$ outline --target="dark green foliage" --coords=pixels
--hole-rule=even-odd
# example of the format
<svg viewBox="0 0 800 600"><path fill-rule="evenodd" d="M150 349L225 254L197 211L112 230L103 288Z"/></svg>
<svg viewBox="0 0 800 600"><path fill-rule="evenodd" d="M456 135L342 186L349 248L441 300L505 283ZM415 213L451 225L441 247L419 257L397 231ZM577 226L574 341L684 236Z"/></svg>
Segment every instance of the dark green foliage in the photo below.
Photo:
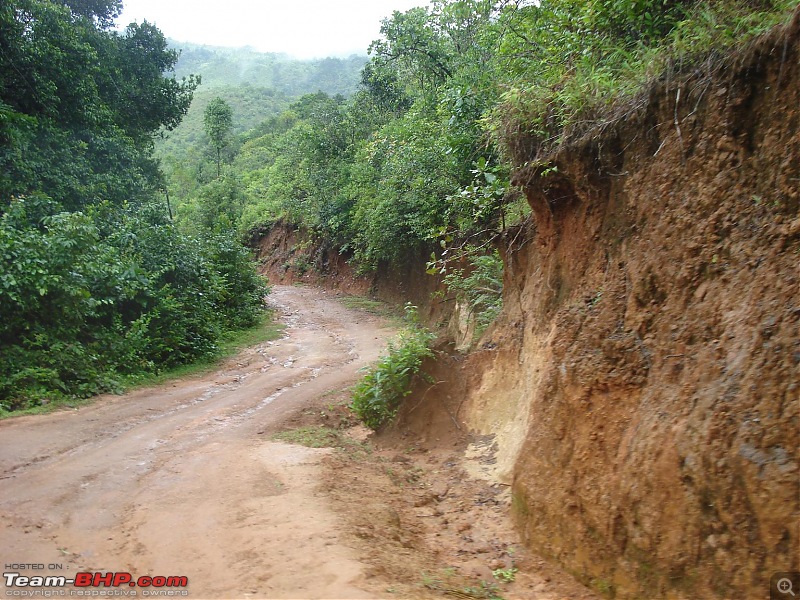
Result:
<svg viewBox="0 0 800 600"><path fill-rule="evenodd" d="M151 372L214 354L221 332L247 327L257 322L266 288L255 274L247 251L227 234L214 234L201 241L180 235L155 207L120 213L102 205L91 213L63 212L50 200L31 198L14 200L0 222L0 396L4 409L14 409L59 396L85 396L117 388L124 377Z"/></svg>
<svg viewBox="0 0 800 600"><path fill-rule="evenodd" d="M406 305L407 326L388 347L387 353L371 368L354 389L351 407L361 420L372 429L378 429L395 416L402 401L410 392L410 386L413 376L419 372L424 358L433 357L433 353L429 346L435 335L419 325L415 306Z"/></svg>
<svg viewBox="0 0 800 600"><path fill-rule="evenodd" d="M164 76L177 61L177 53L168 49L163 34L150 24L132 25L122 34L105 28L105 22L119 8L115 2L88 1L63 3L46 0L8 0L0 9L0 202L7 203L11 196L42 192L59 201L68 211L109 199L116 204L145 200L160 184L160 177L151 155L153 137L161 128L172 129L186 112L198 81L191 77L183 81Z"/></svg>
<svg viewBox="0 0 800 600"><path fill-rule="evenodd" d="M99 25L104 28L113 25L113 20L122 12L122 4L121 0L64 0L63 4L69 7L73 14L91 19L96 19Z"/></svg>
<svg viewBox="0 0 800 600"><path fill-rule="evenodd" d="M221 334L256 323L265 291L247 252L217 215L239 213L234 200L218 203L208 220L214 227L195 237L179 232L166 215L166 206L155 193L164 185L152 153L155 134L175 127L186 112L198 81L193 76L181 81L165 75L173 67L178 54L168 48L162 33L151 24L132 25L122 34L109 29L121 5L113 0L10 0L0 5L0 411L13 410L65 397L83 397L118 388L125 380L215 354ZM227 197L228 189L216 195Z"/></svg>

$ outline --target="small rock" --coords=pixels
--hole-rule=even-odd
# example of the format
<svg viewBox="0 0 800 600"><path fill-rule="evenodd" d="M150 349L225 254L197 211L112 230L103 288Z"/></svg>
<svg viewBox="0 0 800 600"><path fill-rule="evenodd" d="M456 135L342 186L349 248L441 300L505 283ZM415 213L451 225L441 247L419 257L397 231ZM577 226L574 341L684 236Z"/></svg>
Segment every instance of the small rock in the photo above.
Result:
<svg viewBox="0 0 800 600"><path fill-rule="evenodd" d="M440 500L447 496L449 489L449 485L445 482L438 482L431 487L431 493L435 499Z"/></svg>
<svg viewBox="0 0 800 600"><path fill-rule="evenodd" d="M431 493L427 493L420 496L414 501L413 506L416 507L422 507L432 503L436 499Z"/></svg>

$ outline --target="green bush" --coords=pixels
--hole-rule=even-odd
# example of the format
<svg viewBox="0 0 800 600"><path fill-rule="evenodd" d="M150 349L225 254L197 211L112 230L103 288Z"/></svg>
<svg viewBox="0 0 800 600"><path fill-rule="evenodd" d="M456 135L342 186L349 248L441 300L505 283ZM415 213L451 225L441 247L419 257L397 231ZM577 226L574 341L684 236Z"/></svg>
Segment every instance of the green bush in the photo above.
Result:
<svg viewBox="0 0 800 600"><path fill-rule="evenodd" d="M0 406L4 411L25 408L63 397L85 397L105 391L117 391L124 380L215 354L220 336L229 331L248 327L258 320L266 290L245 248L225 233L214 233L201 240L179 234L155 207L138 207L135 212L120 211L103 205L87 212L64 212L48 198L33 197L13 200L0 219Z"/></svg>
<svg viewBox="0 0 800 600"><path fill-rule="evenodd" d="M419 325L415 308L409 304L405 306L409 324L388 347L388 352L367 373L354 389L351 407L362 421L369 427L376 430L395 416L402 400L410 393L410 384L413 376L419 372L423 359L427 357L434 357L429 345L436 335Z"/></svg>
<svg viewBox="0 0 800 600"><path fill-rule="evenodd" d="M470 267L466 272L462 269L456 269L444 276L444 282L448 289L468 305L471 317L475 319L476 328L475 335L479 337L502 311L503 263L497 249L488 254L477 254L478 250L473 248L471 255L467 250L467 256Z"/></svg>

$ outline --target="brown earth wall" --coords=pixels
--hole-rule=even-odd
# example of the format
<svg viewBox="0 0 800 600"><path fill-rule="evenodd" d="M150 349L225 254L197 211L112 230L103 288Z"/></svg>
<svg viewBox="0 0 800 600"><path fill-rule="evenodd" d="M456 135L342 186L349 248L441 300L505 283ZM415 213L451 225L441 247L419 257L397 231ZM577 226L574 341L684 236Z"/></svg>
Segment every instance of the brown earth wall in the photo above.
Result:
<svg viewBox="0 0 800 600"><path fill-rule="evenodd" d="M797 17L791 27L767 37L720 68L658 83L628 118L560 149L544 167L558 167L542 177L543 167L522 169L516 173L533 209L533 219L520 231L507 232L504 314L483 341L484 349L468 358L462 372L482 374L467 391L460 413L475 432L497 434L499 457L513 490L516 519L531 549L554 558L594 588L616 598L769 598L769 578L774 572L800 569L800 479L798 445L800 438L800 72Z"/></svg>
<svg viewBox="0 0 800 600"><path fill-rule="evenodd" d="M512 486L515 518L530 549L553 558L593 588L613 598L768 598L772 573L800 569L800 115L800 9L790 27L772 33L722 65L710 62L695 72L662 79L619 120L562 147L543 167L523 167L515 174L534 211L529 223L505 233L502 250L505 262L504 312L470 355L444 357L435 368L438 384L415 398L402 426L432 438L449 425L497 438L497 476ZM420 304L429 323L451 321L452 307L429 300L440 283L424 274L424 258L408 262L404 270L359 279L342 255L318 245L312 254L322 282L358 294L372 293L387 300ZM285 268L303 234L283 226L263 236L258 245L267 273L296 281L297 273Z"/></svg>

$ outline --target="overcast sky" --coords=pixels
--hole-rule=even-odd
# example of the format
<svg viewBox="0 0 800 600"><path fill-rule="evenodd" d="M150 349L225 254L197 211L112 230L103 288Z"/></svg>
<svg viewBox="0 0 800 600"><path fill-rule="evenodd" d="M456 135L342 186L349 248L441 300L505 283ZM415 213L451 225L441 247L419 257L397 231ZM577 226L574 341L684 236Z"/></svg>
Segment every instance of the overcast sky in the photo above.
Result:
<svg viewBox="0 0 800 600"><path fill-rule="evenodd" d="M124 10L117 22L121 28L134 21L140 23L144 20L153 23L170 39L210 45L232 47L251 46L263 52L283 52L299 58L311 58L331 56L347 56L354 53L365 54L371 41L379 37L380 21L397 10L404 11L415 6L428 6L428 0L123 0Z"/></svg>

